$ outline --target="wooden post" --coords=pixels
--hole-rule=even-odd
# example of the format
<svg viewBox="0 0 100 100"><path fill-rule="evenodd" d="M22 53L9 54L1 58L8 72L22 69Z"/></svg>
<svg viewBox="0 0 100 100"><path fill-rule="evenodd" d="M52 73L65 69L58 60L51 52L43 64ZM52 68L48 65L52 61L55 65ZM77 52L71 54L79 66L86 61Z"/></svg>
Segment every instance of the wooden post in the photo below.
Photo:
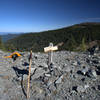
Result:
<svg viewBox="0 0 100 100"><path fill-rule="evenodd" d="M30 89L30 76L31 70L32 58L32 49L30 52L30 61L29 68L28 79L27 92L27 99L31 98L30 97L30 93L29 95Z"/></svg>
<svg viewBox="0 0 100 100"><path fill-rule="evenodd" d="M53 46L53 43L51 43L50 42L49 47L45 47L44 50L44 52L48 52L48 67L50 67L51 62L52 64L53 58L53 51L58 50L58 46Z"/></svg>
<svg viewBox="0 0 100 100"><path fill-rule="evenodd" d="M52 62L53 60L52 56L53 58L53 51L51 49L48 53L48 65L49 67ZM49 47L53 47L53 43L51 43L50 42Z"/></svg>

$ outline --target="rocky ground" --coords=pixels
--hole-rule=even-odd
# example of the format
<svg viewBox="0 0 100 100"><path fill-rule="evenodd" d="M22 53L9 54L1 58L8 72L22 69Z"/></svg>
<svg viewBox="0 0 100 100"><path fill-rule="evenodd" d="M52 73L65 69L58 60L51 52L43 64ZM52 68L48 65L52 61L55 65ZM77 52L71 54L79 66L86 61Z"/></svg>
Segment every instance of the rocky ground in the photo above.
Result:
<svg viewBox="0 0 100 100"><path fill-rule="evenodd" d="M59 51L61 52L57 51L59 52L55 52L53 58L53 62L48 70L48 68L47 62L48 64L48 54L42 53L33 53L32 56L32 67L31 72L30 91L30 99L28 100L99 100L100 98L100 52L96 52L94 55L90 55L88 52L82 53L77 52ZM9 53L5 53L2 51L0 51L0 100L26 100L27 80L28 71L29 63L28 59L29 57L29 53L27 52L21 52L22 56L20 59L19 57L14 63L13 60L8 58L8 59L3 58L4 56L9 55L11 54Z"/></svg>

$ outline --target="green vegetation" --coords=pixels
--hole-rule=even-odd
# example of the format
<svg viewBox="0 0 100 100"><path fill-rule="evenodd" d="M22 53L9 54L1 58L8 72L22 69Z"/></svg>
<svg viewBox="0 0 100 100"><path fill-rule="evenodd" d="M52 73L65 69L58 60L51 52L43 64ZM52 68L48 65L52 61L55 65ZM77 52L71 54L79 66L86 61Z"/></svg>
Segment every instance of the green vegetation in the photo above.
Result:
<svg viewBox="0 0 100 100"><path fill-rule="evenodd" d="M86 51L87 49L87 47L84 36L82 39L82 43L80 45L76 50L81 51Z"/></svg>
<svg viewBox="0 0 100 100"><path fill-rule="evenodd" d="M50 42L53 42L55 46L56 45L59 43L63 42L64 43L60 48L59 46L59 50L77 50L78 46L82 52L83 51L86 50L86 44L88 44L88 43L96 40L100 40L100 23L83 23L75 25L69 27L56 30L48 31L37 33L33 33L23 34L13 39L8 40L5 44L7 50L13 51L14 50L25 51L29 51L31 48L34 52L43 51L43 48L49 45Z"/></svg>

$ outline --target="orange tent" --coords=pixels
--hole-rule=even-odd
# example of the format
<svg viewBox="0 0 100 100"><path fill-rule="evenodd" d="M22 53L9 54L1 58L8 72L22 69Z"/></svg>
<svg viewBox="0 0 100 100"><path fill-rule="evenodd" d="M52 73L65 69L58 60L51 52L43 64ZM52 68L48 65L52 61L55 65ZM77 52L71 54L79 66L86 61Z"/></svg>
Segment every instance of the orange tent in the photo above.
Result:
<svg viewBox="0 0 100 100"><path fill-rule="evenodd" d="M14 56L12 55L17 55L18 57L22 55L17 52L15 52L13 53L9 56L4 56L4 58L12 58Z"/></svg>

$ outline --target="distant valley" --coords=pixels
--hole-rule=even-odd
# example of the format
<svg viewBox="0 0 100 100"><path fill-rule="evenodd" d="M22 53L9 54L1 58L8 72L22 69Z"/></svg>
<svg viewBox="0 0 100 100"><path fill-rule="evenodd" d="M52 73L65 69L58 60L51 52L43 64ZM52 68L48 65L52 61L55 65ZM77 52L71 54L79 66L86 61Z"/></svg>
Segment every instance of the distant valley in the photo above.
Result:
<svg viewBox="0 0 100 100"><path fill-rule="evenodd" d="M12 39L22 34L5 34L3 35L2 33L1 38L2 36L2 41L5 42L8 40Z"/></svg>
<svg viewBox="0 0 100 100"><path fill-rule="evenodd" d="M0 32L0 36L2 37L2 42L5 42L16 37L22 35L20 34L25 34L27 32Z"/></svg>

